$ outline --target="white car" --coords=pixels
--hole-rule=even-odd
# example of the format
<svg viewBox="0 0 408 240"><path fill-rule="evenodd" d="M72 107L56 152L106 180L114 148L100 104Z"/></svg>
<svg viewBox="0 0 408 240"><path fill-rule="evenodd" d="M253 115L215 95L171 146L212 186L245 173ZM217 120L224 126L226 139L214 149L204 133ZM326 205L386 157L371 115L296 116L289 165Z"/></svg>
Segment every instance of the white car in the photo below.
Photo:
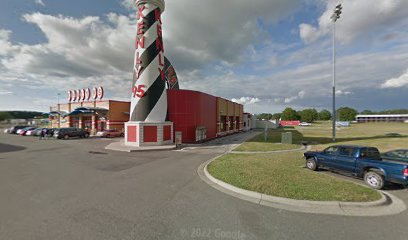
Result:
<svg viewBox="0 0 408 240"><path fill-rule="evenodd" d="M299 126L312 126L312 124L310 123L305 122L301 122Z"/></svg>
<svg viewBox="0 0 408 240"><path fill-rule="evenodd" d="M35 131L38 129L31 129L33 130L29 130L26 132L26 136L34 136L35 135Z"/></svg>

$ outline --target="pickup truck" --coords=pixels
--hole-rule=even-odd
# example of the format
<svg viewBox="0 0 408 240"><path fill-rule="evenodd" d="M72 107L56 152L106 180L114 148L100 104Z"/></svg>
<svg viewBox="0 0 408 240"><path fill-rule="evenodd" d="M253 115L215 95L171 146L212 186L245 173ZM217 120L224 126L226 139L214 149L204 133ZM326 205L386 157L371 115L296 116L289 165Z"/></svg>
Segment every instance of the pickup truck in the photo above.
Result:
<svg viewBox="0 0 408 240"><path fill-rule="evenodd" d="M352 174L354 176L363 178L366 184L375 189L382 189L386 182L400 184L406 186L408 185L408 163L395 162L382 159L379 150L373 147L342 145L335 146L331 146L322 151L310 151L303 153L306 160L306 167L311 170L315 171L321 168Z"/></svg>

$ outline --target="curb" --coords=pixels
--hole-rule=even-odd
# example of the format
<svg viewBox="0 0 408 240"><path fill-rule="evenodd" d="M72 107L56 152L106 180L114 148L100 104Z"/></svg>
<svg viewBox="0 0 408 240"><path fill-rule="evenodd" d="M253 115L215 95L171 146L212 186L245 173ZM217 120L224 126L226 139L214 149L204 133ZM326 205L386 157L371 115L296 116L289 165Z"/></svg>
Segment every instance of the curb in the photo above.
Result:
<svg viewBox="0 0 408 240"><path fill-rule="evenodd" d="M106 146L105 145L105 150L117 151L122 152L130 152L128 153L137 152L142 152L161 151L169 151L177 149L177 146L175 145L166 145L157 147L153 146L149 147L135 147L125 146L123 145L119 142L113 142L115 143L111 143Z"/></svg>
<svg viewBox="0 0 408 240"><path fill-rule="evenodd" d="M382 199L370 202L350 202L328 201L317 201L297 200L272 196L260 193L239 188L224 182L215 178L208 172L207 167L211 162L219 157L216 157L201 164L198 169L197 172L201 179L214 188L222 192L237 198L261 205L289 211L305 213L334 215L353 216L377 216L396 215L406 210L406 206L404 202L391 194L381 191Z"/></svg>

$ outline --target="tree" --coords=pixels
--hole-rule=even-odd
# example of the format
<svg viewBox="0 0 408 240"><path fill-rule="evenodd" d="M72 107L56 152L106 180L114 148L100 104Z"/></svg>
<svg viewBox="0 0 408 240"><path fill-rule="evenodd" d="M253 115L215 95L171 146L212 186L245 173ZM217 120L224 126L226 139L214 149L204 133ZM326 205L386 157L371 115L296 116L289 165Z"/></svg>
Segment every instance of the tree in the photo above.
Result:
<svg viewBox="0 0 408 240"><path fill-rule="evenodd" d="M376 113L370 110L365 110L360 113L363 115L369 115L374 114Z"/></svg>
<svg viewBox="0 0 408 240"><path fill-rule="evenodd" d="M272 118L272 114L268 113L261 113L263 114L258 114L257 117L258 120L263 120L261 119L270 120Z"/></svg>
<svg viewBox="0 0 408 240"><path fill-rule="evenodd" d="M272 119L277 120L281 119L281 115L283 114L279 113L275 113L272 115Z"/></svg>
<svg viewBox="0 0 408 240"><path fill-rule="evenodd" d="M317 120L318 114L318 112L314 109L304 109L304 110L299 112L301 122L312 122L316 120Z"/></svg>
<svg viewBox="0 0 408 240"><path fill-rule="evenodd" d="M323 109L325 110L320 111L318 114L318 120L327 121L331 119L332 117L332 113L331 115L330 111Z"/></svg>
<svg viewBox="0 0 408 240"><path fill-rule="evenodd" d="M281 119L285 121L289 121L298 120L298 116L296 111L294 109L290 108L287 108L282 112Z"/></svg>
<svg viewBox="0 0 408 240"><path fill-rule="evenodd" d="M5 121L3 120L11 119L11 115L7 112L0 112L0 121Z"/></svg>
<svg viewBox="0 0 408 240"><path fill-rule="evenodd" d="M313 117L313 121L319 120L318 119L318 111L317 110L313 108L312 111Z"/></svg>
<svg viewBox="0 0 408 240"><path fill-rule="evenodd" d="M356 116L358 113L358 111L352 108L346 107L342 107L344 108L339 108L336 112L339 120L342 121L354 121Z"/></svg>

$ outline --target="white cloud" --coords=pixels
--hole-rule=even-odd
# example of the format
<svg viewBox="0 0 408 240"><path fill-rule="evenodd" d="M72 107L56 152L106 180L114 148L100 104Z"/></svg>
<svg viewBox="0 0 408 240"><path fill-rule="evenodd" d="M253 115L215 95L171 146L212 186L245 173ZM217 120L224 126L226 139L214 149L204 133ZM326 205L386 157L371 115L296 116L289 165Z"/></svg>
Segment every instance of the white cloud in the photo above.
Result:
<svg viewBox="0 0 408 240"><path fill-rule="evenodd" d="M291 103L295 101L295 100L302 99L305 97L306 92L303 90L301 90L296 96L288 97L284 99L284 103Z"/></svg>
<svg viewBox="0 0 408 240"><path fill-rule="evenodd" d="M318 20L318 27L303 23L299 25L300 36L304 42L309 43L329 33L332 25L330 18L336 5L342 2L343 10L340 18L336 24L337 29L336 33L339 40L343 42L349 42L358 37L366 35L370 37L378 35L379 31L383 34L387 32L400 31L400 27L385 29L391 25L401 24L401 26L406 26L407 20L406 15L408 7L408 1L404 0L343 0L339 1L335 0L328 0L325 11Z"/></svg>
<svg viewBox="0 0 408 240"><path fill-rule="evenodd" d="M313 42L318 39L321 35L321 32L316 28L308 24L305 24L303 23L299 25L299 31L301 39L303 39L304 42L309 43Z"/></svg>
<svg viewBox="0 0 408 240"><path fill-rule="evenodd" d="M15 47L14 48L10 42L9 43L9 38L12 32L8 30L2 29L0 29L0 56L9 54Z"/></svg>
<svg viewBox="0 0 408 240"><path fill-rule="evenodd" d="M44 0L35 0L35 2L37 5L41 5L41 6L45 7L45 5L43 1Z"/></svg>
<svg viewBox="0 0 408 240"><path fill-rule="evenodd" d="M10 91L0 91L0 95L9 95L14 93Z"/></svg>
<svg viewBox="0 0 408 240"><path fill-rule="evenodd" d="M259 98L249 97L242 97L238 99L234 99L236 98L231 99L231 101L241 104L246 105L254 104L260 102L260 99Z"/></svg>
<svg viewBox="0 0 408 240"><path fill-rule="evenodd" d="M43 75L50 77L74 77L85 78L116 74L121 74L128 71L130 77L132 67L133 57L134 28L132 20L127 17L114 14L108 15L109 25L104 23L97 17L85 17L81 19L77 19L68 17L47 15L38 13L24 15L23 17L27 22L32 23L38 26L48 39L46 43L34 45L12 45L18 50L11 56L2 59L2 64L8 69L13 72Z"/></svg>
<svg viewBox="0 0 408 240"><path fill-rule="evenodd" d="M337 90L336 91L336 96L347 96L353 94L351 91Z"/></svg>
<svg viewBox="0 0 408 240"><path fill-rule="evenodd" d="M392 78L386 81L382 84L381 83L381 88L397 88L405 86L408 86L408 68L407 71L400 76L396 78Z"/></svg>
<svg viewBox="0 0 408 240"><path fill-rule="evenodd" d="M223 1L215 0L198 1L184 0L178 0L167 4L163 19L163 27L165 39L165 46L169 46L167 50L167 55L177 64L189 69L199 68L204 65L216 61L220 61L229 64L234 64L241 61L248 60L242 54L247 50L251 51L251 45L263 40L269 35L257 24L260 18L268 23L275 22L289 15L301 6L301 0L288 1L284 0L258 0L250 5L246 0Z"/></svg>

